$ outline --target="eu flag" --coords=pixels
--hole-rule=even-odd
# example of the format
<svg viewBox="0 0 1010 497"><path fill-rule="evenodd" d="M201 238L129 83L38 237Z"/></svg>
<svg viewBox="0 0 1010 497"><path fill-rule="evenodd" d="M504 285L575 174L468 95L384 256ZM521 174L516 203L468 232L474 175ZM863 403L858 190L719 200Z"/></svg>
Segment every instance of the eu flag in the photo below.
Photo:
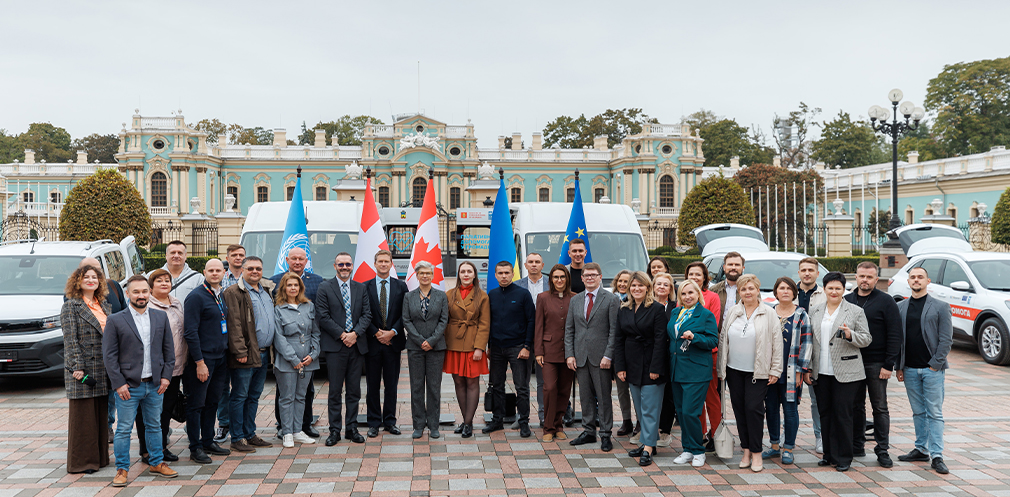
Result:
<svg viewBox="0 0 1010 497"><path fill-rule="evenodd" d="M282 237L280 250L277 257L275 274L287 272L288 268L286 257L291 248L302 248L306 253L308 260L304 270L311 273L312 269L311 253L304 207L300 184L301 170L299 166L295 189L291 202L284 232Z"/></svg>
<svg viewBox="0 0 1010 497"><path fill-rule="evenodd" d="M578 177L578 173L576 172L574 200L566 233L561 249L561 252L558 263L566 265L571 264L571 259L568 254L570 240L577 238L584 240L586 252L585 263L592 262L591 253L583 206Z"/></svg>
<svg viewBox="0 0 1010 497"><path fill-rule="evenodd" d="M508 202L508 198L502 174L500 178L500 185L496 197L492 214L489 241L488 274L487 279L487 290L489 291L499 286L494 274L496 265L503 260L513 264L517 257L513 237L513 230Z"/></svg>

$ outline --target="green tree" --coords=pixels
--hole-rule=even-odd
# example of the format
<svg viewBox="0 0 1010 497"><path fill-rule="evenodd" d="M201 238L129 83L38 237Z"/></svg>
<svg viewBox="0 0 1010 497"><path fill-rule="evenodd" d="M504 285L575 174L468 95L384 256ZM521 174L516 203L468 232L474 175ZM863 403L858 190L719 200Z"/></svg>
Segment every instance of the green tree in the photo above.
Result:
<svg viewBox="0 0 1010 497"><path fill-rule="evenodd" d="M720 175L710 177L698 183L685 198L681 208L678 223L678 244L682 246L696 246L696 241L691 231L698 227L715 223L737 223L749 225L753 225L755 220L753 207L743 189L735 182Z"/></svg>
<svg viewBox="0 0 1010 497"><path fill-rule="evenodd" d="M196 130L208 133L207 142L209 144L216 144L218 141L218 136L227 132L229 127L216 118L212 119L203 119L190 127Z"/></svg>
<svg viewBox="0 0 1010 497"><path fill-rule="evenodd" d="M730 159L737 155L743 164L770 163L774 154L773 150L756 142L749 133L748 129L741 126L731 119L723 119L708 125L704 125L700 128L700 135L705 141L703 147L707 166L730 165Z"/></svg>
<svg viewBox="0 0 1010 497"><path fill-rule="evenodd" d="M236 129L230 139L233 144L266 145L270 145L273 143L274 133L261 127L247 128L242 128ZM229 131L232 131L232 127L229 127Z"/></svg>
<svg viewBox="0 0 1010 497"><path fill-rule="evenodd" d="M641 133L644 125L658 123L657 119L649 117L639 108L629 108L616 110L610 109L600 114L587 119L584 114L575 119L568 116L560 116L546 125L543 131L544 147L550 147L557 143L561 148L573 148L592 147L596 136L606 135L608 139L608 147L613 147L621 143L624 138L630 135Z"/></svg>
<svg viewBox="0 0 1010 497"><path fill-rule="evenodd" d="M131 235L135 237L138 245L145 246L149 244L152 231L151 219L146 205L138 190L121 174L115 169L101 169L76 184L68 194L59 224L60 240L90 240L111 239L117 241Z"/></svg>
<svg viewBox="0 0 1010 497"><path fill-rule="evenodd" d="M911 130L905 133L898 143L898 154L899 160L905 160L909 152L914 151L919 152L919 161L927 161L946 157L950 156L944 152L944 151L936 136L932 133L930 123L926 120L922 120L915 130ZM886 149L885 151L887 156L884 162L891 160L890 151L890 141L888 137L885 140Z"/></svg>
<svg viewBox="0 0 1010 497"><path fill-rule="evenodd" d="M383 125L383 121L375 117L363 115L355 116L345 115L334 121L320 122L310 130L306 128L303 121L302 132L299 136L298 144L305 145L314 145L314 131L318 129L326 130L326 145L343 145L356 146L361 145L365 127L369 125ZM333 136L337 136L337 143L333 143Z"/></svg>
<svg viewBox="0 0 1010 497"><path fill-rule="evenodd" d="M768 232L775 232L774 226L779 225L778 233L782 234L786 232L786 227L804 226L806 221L807 204L814 202L814 197L823 187L823 180L815 169L789 169L766 164L755 164L742 169L735 174L733 181L741 187L761 215L757 222L758 227L764 229L772 227ZM769 215L768 208L769 202L775 214ZM824 200L818 200L818 204L822 204ZM778 206L776 210L776 198ZM768 202L770 196L772 200Z"/></svg>
<svg viewBox="0 0 1010 497"><path fill-rule="evenodd" d="M44 160L50 163L65 162L73 157L71 150L71 135L63 128L54 126L48 122L44 123L31 123L27 132L20 134L19 139L24 148L30 149L35 152L35 158L37 162Z"/></svg>
<svg viewBox="0 0 1010 497"><path fill-rule="evenodd" d="M87 154L89 162L99 161L104 164L116 163L115 154L118 153L120 142L120 137L116 134L101 135L94 133L83 138L78 138L73 141L73 150L84 150Z"/></svg>
<svg viewBox="0 0 1010 497"><path fill-rule="evenodd" d="M814 119L822 112L817 106L812 108L803 102L800 102L798 109L790 112L785 118L776 114L773 120L774 139L781 159L781 164L786 167L809 167L810 148L811 144L808 138L811 128L818 125Z"/></svg>
<svg viewBox="0 0 1010 497"><path fill-rule="evenodd" d="M717 122L723 119L719 116L718 116L712 111L701 108L700 110L682 118L682 123L688 126L690 130L698 129L700 130Z"/></svg>
<svg viewBox="0 0 1010 497"><path fill-rule="evenodd" d="M840 110L835 119L823 123L821 138L813 142L811 148L811 157L830 166L840 166L844 168L848 168L884 162L890 156L881 149L881 143L873 129L865 121L853 121L848 113Z"/></svg>
<svg viewBox="0 0 1010 497"><path fill-rule="evenodd" d="M546 125L542 132L544 141L543 146L547 148L557 145L561 148L572 149L579 149L583 147L589 147L593 145L593 139L584 135L583 131L586 127L588 121L583 114L577 118L573 118L568 116L560 116Z"/></svg>
<svg viewBox="0 0 1010 497"><path fill-rule="evenodd" d="M1010 188L1007 188L1002 194L993 211L990 227L991 231L991 240L996 243L1007 245L1010 244Z"/></svg>
<svg viewBox="0 0 1010 497"><path fill-rule="evenodd" d="M24 148L18 136L14 135L8 135L6 129L0 128L0 163L10 163L15 160L24 161Z"/></svg>
<svg viewBox="0 0 1010 497"><path fill-rule="evenodd" d="M997 59L963 62L945 66L938 76L929 81L925 103L927 108L936 113L933 130L948 156L986 152L993 146L1010 144L1010 57Z"/></svg>

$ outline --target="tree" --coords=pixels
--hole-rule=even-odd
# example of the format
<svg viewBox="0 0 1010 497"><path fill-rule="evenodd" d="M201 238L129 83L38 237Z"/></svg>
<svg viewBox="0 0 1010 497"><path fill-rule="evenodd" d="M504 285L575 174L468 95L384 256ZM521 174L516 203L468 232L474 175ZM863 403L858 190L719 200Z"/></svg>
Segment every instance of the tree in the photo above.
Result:
<svg viewBox="0 0 1010 497"><path fill-rule="evenodd" d="M104 164L116 163L115 154L118 153L120 142L119 136L115 134L101 135L94 133L85 137L74 140L73 145L73 150L84 150L87 154L89 162L99 161Z"/></svg>
<svg viewBox="0 0 1010 497"><path fill-rule="evenodd" d="M938 76L929 81L925 103L927 108L937 113L933 130L948 156L985 152L995 145L1010 145L1010 57L946 65Z"/></svg>
<svg viewBox="0 0 1010 497"><path fill-rule="evenodd" d="M613 147L621 143L626 136L641 133L644 125L658 123L657 119L649 117L639 108L630 108L615 110L610 109L598 115L588 119L583 114L576 118L572 118L568 116L560 116L546 125L543 131L544 147L550 147L557 143L561 148L575 148L592 147L596 136L606 135L608 139L608 147Z"/></svg>
<svg viewBox="0 0 1010 497"><path fill-rule="evenodd" d="M207 143L212 144L216 144L218 141L218 136L228 132L228 126L215 117L214 119L203 119L190 127L196 130L208 133Z"/></svg>
<svg viewBox="0 0 1010 497"><path fill-rule="evenodd" d="M24 148L30 149L35 152L35 159L38 163L43 160L50 163L65 162L73 157L71 150L71 135L63 128L54 126L48 122L44 123L31 123L27 131L18 136L19 140Z"/></svg>
<svg viewBox="0 0 1010 497"><path fill-rule="evenodd" d="M692 188L684 200L680 212L678 223L678 245L696 246L696 241L691 231L698 227L715 223L737 223L749 225L753 225L755 220L753 207L743 189L735 182L720 175L710 177L700 182Z"/></svg>
<svg viewBox="0 0 1010 497"><path fill-rule="evenodd" d="M742 164L771 163L774 154L773 150L758 143L750 135L748 129L741 126L731 119L723 119L700 128L700 135L704 140L705 166L730 165L730 159L735 156L739 157Z"/></svg>
<svg viewBox="0 0 1010 497"><path fill-rule="evenodd" d="M736 173L733 179L748 195L750 200L761 215L757 222L757 226L769 233L783 234L796 228L803 229L806 225L807 203L814 203L814 197L823 187L823 180L814 169L796 170L764 164L755 164L742 169ZM819 200L817 204L822 204L824 200ZM773 210L773 214L769 212L769 206ZM802 240L804 236L796 238Z"/></svg>
<svg viewBox="0 0 1010 497"><path fill-rule="evenodd" d="M712 111L702 108L700 110L682 118L682 123L688 126L690 130L698 129L700 130L723 119Z"/></svg>
<svg viewBox="0 0 1010 497"><path fill-rule="evenodd" d="M898 143L898 154L899 160L905 160L909 152L914 151L919 152L919 161L927 161L941 158L948 157L943 148L938 141L936 136L932 133L930 123L926 120L922 120L915 130L911 130L905 133ZM887 145L887 150L890 151L890 146L889 139ZM886 159L890 159L890 153Z"/></svg>
<svg viewBox="0 0 1010 497"><path fill-rule="evenodd" d="M6 129L0 128L0 163L10 163L15 160L24 161L24 148L21 143L19 138L15 135L8 135Z"/></svg>
<svg viewBox="0 0 1010 497"><path fill-rule="evenodd" d="M145 246L149 243L152 231L151 219L146 205L138 190L121 174L115 169L101 169L77 183L69 192L60 219L59 227L61 240L96 240L105 239L120 240L131 235L135 237L138 245Z"/></svg>
<svg viewBox="0 0 1010 497"><path fill-rule="evenodd" d="M890 154L881 149L881 144L874 130L865 121L853 121L848 113L841 110L833 120L824 122L821 138L813 142L811 148L811 157L830 166L840 166L844 168L848 168L884 162L889 158Z"/></svg>
<svg viewBox="0 0 1010 497"><path fill-rule="evenodd" d="M1010 188L1007 188L1001 195L994 209L990 225L992 242L1005 245L1010 244Z"/></svg>
<svg viewBox="0 0 1010 497"><path fill-rule="evenodd" d="M361 145L365 127L369 125L380 125L384 124L382 120L371 116L361 115L353 117L349 115L344 115L335 121L325 122L320 122L311 130L307 130L303 121L302 132L299 136L298 144L305 145L314 145L314 130L325 129L326 145L340 145L357 146ZM337 143L333 143L333 136L337 136Z"/></svg>
<svg viewBox="0 0 1010 497"><path fill-rule="evenodd" d="M812 126L816 126L815 117L821 113L821 109L816 107L812 108L801 101L798 109L790 112L787 117L780 117L777 113L773 120L773 134L782 165L786 167L809 167L810 143L808 136Z"/></svg>
<svg viewBox="0 0 1010 497"><path fill-rule="evenodd" d="M233 144L266 145L270 145L273 143L274 135L272 131L260 127L250 128L242 128L236 129L230 140ZM233 127L229 127L230 132Z"/></svg>
<svg viewBox="0 0 1010 497"><path fill-rule="evenodd" d="M546 125L542 132L544 140L543 146L547 148L557 145L561 148L572 149L578 149L592 146L593 142L593 138L584 136L583 131L588 121L583 114L577 118L573 118L568 116L560 116Z"/></svg>

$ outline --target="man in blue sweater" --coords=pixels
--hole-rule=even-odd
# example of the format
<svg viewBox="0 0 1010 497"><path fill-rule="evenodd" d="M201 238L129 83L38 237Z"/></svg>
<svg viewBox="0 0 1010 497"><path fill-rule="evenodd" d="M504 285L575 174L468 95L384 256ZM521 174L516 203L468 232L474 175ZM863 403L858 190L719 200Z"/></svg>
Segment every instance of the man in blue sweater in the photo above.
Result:
<svg viewBox="0 0 1010 497"><path fill-rule="evenodd" d="M532 351L535 327L535 305L528 290L512 284L514 268L510 262L502 261L495 266L495 276L500 286L488 292L491 315L491 321L488 350L490 363L490 387L493 397L493 419L483 430L485 434L504 429L503 419L505 412L505 385L507 368L511 368L513 381L516 387L518 419L521 438L531 437L529 426L530 400L529 386L530 376L529 359Z"/></svg>
<svg viewBox="0 0 1010 497"><path fill-rule="evenodd" d="M227 456L231 452L213 441L217 406L229 376L225 353L227 346L227 306L221 294L221 284L224 274L224 266L220 259L210 259L204 268L204 282L192 290L184 302L184 336L188 346L190 359L183 373L183 383L187 398L186 426L191 460L201 464L208 464L212 462L208 454Z"/></svg>

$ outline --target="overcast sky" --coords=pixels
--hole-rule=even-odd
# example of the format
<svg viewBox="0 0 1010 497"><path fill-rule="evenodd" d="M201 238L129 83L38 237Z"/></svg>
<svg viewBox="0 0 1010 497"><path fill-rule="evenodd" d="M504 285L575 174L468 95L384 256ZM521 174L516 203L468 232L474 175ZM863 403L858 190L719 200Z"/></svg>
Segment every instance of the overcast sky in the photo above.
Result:
<svg viewBox="0 0 1010 497"><path fill-rule="evenodd" d="M921 106L929 80L947 64L1008 56L1006 27L1010 1L856 1L736 2L522 1L388 1L326 2L270 1L76 2L37 0L26 2L4 1L0 125L10 133L22 133L31 122L47 121L66 128L74 138L93 133L116 133L138 106L145 116L166 116L180 107L190 124L208 117L249 127L286 127L290 138L302 125L332 120L344 114L372 114L389 124L391 115L424 109L426 115L454 125L472 119L481 147L496 147L496 136L520 131L526 139L558 115L594 115L609 108L639 107L664 123L678 123L683 116L704 107L747 126L759 124L769 136L772 117L795 109L800 100L823 109L827 120L841 109L862 116L872 104L884 105L890 88L904 89L906 98ZM418 103L418 61L420 65L420 99Z"/></svg>

